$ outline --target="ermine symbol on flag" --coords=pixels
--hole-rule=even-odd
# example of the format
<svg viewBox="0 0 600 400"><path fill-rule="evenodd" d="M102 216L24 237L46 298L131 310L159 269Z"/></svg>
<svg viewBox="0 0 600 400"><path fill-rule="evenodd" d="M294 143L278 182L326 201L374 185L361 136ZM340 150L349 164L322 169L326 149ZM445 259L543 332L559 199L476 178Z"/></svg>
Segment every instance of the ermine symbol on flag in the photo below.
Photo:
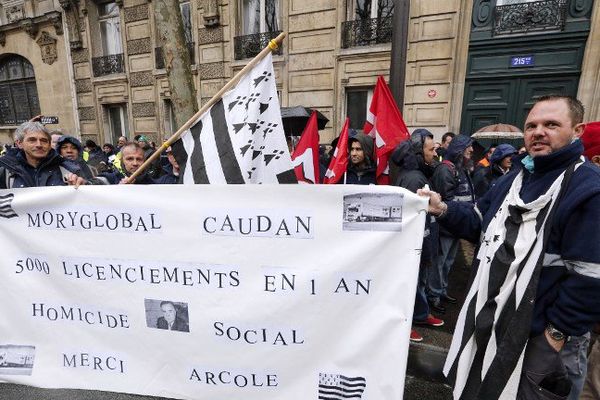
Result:
<svg viewBox="0 0 600 400"><path fill-rule="evenodd" d="M11 194L4 195L0 195L0 217L9 219L10 218L18 217L18 216L12 208L12 201L14 197L14 194L10 193Z"/></svg>

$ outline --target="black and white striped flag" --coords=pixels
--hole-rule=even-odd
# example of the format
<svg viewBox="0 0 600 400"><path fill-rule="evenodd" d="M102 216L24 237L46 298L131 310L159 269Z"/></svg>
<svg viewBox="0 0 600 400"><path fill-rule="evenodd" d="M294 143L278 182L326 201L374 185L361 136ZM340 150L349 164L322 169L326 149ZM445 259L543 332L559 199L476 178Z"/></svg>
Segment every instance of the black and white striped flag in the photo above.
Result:
<svg viewBox="0 0 600 400"><path fill-rule="evenodd" d="M362 377L346 377L342 375L319 373L319 380L318 399L325 400L361 399L366 386L366 379Z"/></svg>
<svg viewBox="0 0 600 400"><path fill-rule="evenodd" d="M483 235L474 266L476 273L459 316L444 369L445 374L453 387L454 399L513 400L517 395L526 346L529 338L539 276L543 264L545 235L547 230L551 229L548 223L564 185L564 173L558 177L546 193L530 203L524 203L520 197L523 175L522 171L515 179L504 200Z"/></svg>
<svg viewBox="0 0 600 400"><path fill-rule="evenodd" d="M11 218L18 217L18 216L12 208L11 203L14 197L14 196L12 193L5 195L0 195L0 217L5 218Z"/></svg>
<svg viewBox="0 0 600 400"><path fill-rule="evenodd" d="M216 103L187 131L172 146L175 157L181 169L182 184L193 184L297 183L283 129L271 54L270 53L239 81L236 87L227 93Z"/></svg>

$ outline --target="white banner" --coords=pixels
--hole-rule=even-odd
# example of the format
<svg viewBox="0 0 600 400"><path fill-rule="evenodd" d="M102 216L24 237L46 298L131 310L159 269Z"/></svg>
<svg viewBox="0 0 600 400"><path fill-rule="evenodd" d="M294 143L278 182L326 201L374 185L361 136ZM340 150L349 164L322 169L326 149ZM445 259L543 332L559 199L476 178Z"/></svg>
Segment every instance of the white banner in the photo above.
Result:
<svg viewBox="0 0 600 400"><path fill-rule="evenodd" d="M351 394L363 399L402 399L424 221L426 201L402 189L384 186L324 185L199 185L151 186L123 185L117 186L32 188L0 191L0 310L0 381L50 388L80 388L189 399L340 399Z"/></svg>

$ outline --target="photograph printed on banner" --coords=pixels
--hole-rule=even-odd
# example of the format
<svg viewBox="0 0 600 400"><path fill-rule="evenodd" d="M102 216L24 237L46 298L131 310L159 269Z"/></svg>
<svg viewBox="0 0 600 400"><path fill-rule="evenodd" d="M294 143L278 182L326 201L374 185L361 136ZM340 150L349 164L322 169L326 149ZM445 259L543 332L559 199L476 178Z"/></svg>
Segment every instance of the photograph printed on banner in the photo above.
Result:
<svg viewBox="0 0 600 400"><path fill-rule="evenodd" d="M0 375L31 375L34 363L35 351L35 347L28 345L17 345L7 344L5 345L0 345Z"/></svg>
<svg viewBox="0 0 600 400"><path fill-rule="evenodd" d="M169 300L144 299L147 327L151 328L175 331L184 332L189 332L189 325L188 304L183 302L177 302Z"/></svg>
<svg viewBox="0 0 600 400"><path fill-rule="evenodd" d="M343 230L360 231L402 231L402 222L403 194L389 193L355 193L344 195L343 201Z"/></svg>

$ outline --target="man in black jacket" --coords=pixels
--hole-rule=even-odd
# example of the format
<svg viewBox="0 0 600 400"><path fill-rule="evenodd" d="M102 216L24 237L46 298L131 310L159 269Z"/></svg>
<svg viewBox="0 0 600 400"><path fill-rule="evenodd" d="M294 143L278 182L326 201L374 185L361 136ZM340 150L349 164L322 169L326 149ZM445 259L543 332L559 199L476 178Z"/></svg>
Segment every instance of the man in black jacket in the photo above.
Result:
<svg viewBox="0 0 600 400"><path fill-rule="evenodd" d="M0 189L26 187L55 186L73 185L78 186L87 182L80 176L81 172L78 165L62 158L51 146L51 136L47 128L38 122L26 122L19 126L15 133L15 142L19 143L20 147L11 149L0 158Z"/></svg>
<svg viewBox="0 0 600 400"><path fill-rule="evenodd" d="M400 143L392 154L391 159L399 168L396 185L416 193L418 189L430 184L429 180L433 174L436 165L433 134L425 129L416 129L411 136L411 140ZM437 252L438 229L434 217L427 216L420 263L419 275L413 320L415 324L425 325L438 327L443 325L444 321L435 317L431 314L426 295L427 275L434 266L435 256ZM417 342L422 341L421 335L412 329L411 334L411 340Z"/></svg>

